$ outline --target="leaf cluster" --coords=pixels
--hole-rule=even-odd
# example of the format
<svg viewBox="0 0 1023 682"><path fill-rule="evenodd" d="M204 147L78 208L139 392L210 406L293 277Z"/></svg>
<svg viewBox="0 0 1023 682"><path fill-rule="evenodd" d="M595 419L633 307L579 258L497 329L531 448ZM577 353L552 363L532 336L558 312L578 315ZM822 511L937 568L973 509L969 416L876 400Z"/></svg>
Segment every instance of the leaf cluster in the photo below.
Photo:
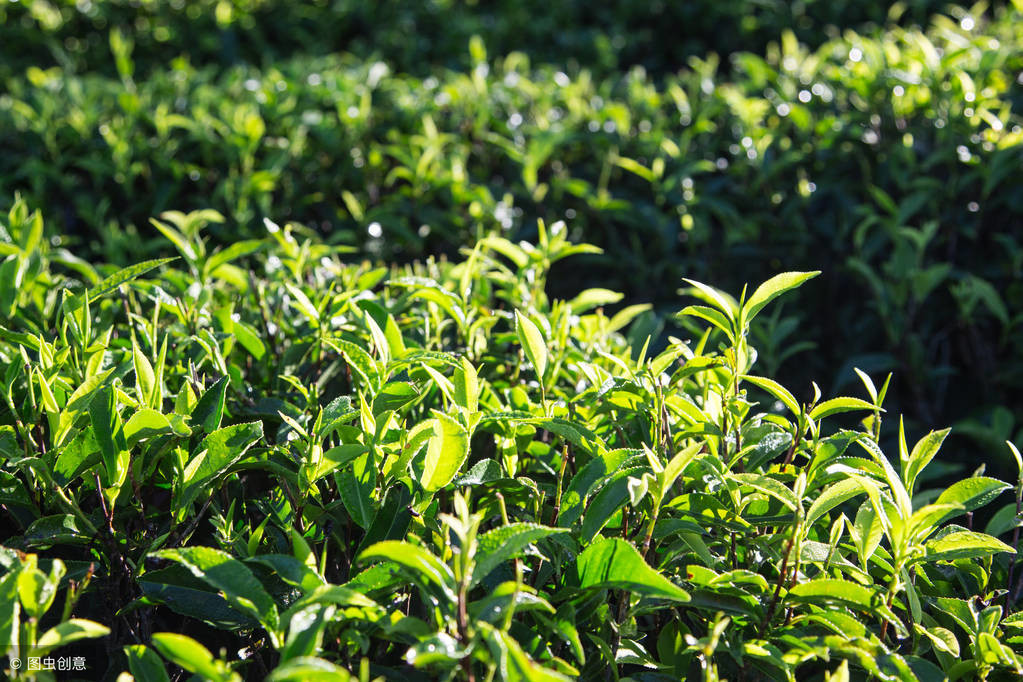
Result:
<svg viewBox="0 0 1023 682"><path fill-rule="evenodd" d="M698 301L680 310L699 330L657 352L639 304L608 315L619 294L592 288L565 300L547 294L551 265L598 249L571 241L565 224L538 224L536 244L486 236L455 258L388 267L344 260L344 252L295 225L265 221L264 236L223 249L208 242L203 230L221 218L214 212L162 214L158 229L181 256L120 269L83 263L40 239L43 218L20 205L6 218L19 285L0 328L5 413L0 416L0 563L0 631L17 651L50 651L90 636L92 665L143 680L165 680L184 671L201 679L595 679L779 679L876 677L903 680L1010 678L1023 670L1015 558L1020 491L980 530L971 515L1013 487L979 472L942 490L929 488L929 473L948 431L929 432L910 446L903 425L882 430L888 386L860 372L864 396L824 397L815 384L806 400L758 370L755 332L779 298L813 279L818 272L784 272L735 297L691 279ZM890 430L895 448L881 449Z"/></svg>
<svg viewBox="0 0 1023 682"><path fill-rule="evenodd" d="M196 18L197 4L97 2L85 8L40 0L4 6L4 63L31 60L2 74L0 203L18 194L45 212L50 238L80 257L123 265L176 253L148 222L166 210L215 209L226 219L203 228L213 247L261 238L264 215L295 222L369 258L402 261L443 252L450 257L494 230L513 242L540 240L532 216L566 221L574 235L605 250L563 274L565 293L600 285L646 301L670 301L682 276L715 282L731 292L783 269L824 270L822 285L793 295L798 311L829 310L827 318L776 308L754 332L765 372L803 385L816 376L833 392L847 390L854 366L878 374L895 371L889 404L907 414L913 427L952 422L987 450L1018 434L1023 415L1007 407L1023 373L1020 327L1022 253L1013 230L1021 220L1016 184L1020 144L1021 15L1017 4L952 8L930 17L926 3L911 3L907 21L808 36L796 15L877 3L755 3L660 3L683 18L658 21L646 2L598 10L565 2L563 20L548 6L536 13L525 3L488 3L459 22L446 2L406 11L388 4L314 3L308 7L265 1L210 2ZM696 28L720 14L745 18L772 37L713 54L687 47L663 69L623 55L614 45L675 45L679 25L716 39L746 33ZM590 20L604 27L608 51L571 64L556 51L601 41L565 35L553 55L528 47L516 52L505 38L590 31ZM315 48L316 37L356 34L379 37L380 54ZM414 27L439 24L453 43L424 56ZM0 287L14 292L14 266L7 260ZM646 29L672 32L671 40L642 39ZM137 12L137 27L126 28L126 14Z"/></svg>

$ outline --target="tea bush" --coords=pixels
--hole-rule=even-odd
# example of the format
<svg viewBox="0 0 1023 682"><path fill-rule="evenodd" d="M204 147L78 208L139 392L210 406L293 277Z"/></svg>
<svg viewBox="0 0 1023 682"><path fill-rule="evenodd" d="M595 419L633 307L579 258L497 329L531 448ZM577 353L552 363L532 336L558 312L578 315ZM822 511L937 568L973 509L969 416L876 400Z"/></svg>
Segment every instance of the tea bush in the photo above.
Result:
<svg viewBox="0 0 1023 682"><path fill-rule="evenodd" d="M896 20L904 24L923 23L944 4L930 0L913 0L899 4L848 1L787 3L776 0L637 4L619 0L604 3L519 1L406 3L387 0L371 3L342 0L308 2L297 5L277 0L201 0L164 2L121 0L83 3L66 0L20 0L0 6L0 42L11 57L0 65L0 76L30 67L58 65L78 71L115 73L115 64L106 48L108 32L115 28L133 34L144 71L164 64L167 55L187 54L194 63L223 65L238 62L269 65L296 54L314 55L345 51L366 59L383 59L401 71L422 75L435 65L457 68L468 66L464 47L472 35L481 35L498 54L518 50L544 62L575 63L608 71L640 65L659 73L673 71L690 56L714 52L759 51L788 27L816 47L835 28L858 28Z"/></svg>
<svg viewBox="0 0 1023 682"><path fill-rule="evenodd" d="M0 129L7 133L0 161L0 202L18 193L46 212L52 236L79 255L123 264L168 253L147 221L164 210L215 208L229 220L209 232L217 244L260 234L262 215L273 215L317 229L329 243L353 245L368 257L404 261L440 251L451 256L495 229L513 242L538 239L530 216L566 221L573 236L605 249L557 277L554 290L565 294L599 284L656 305L647 322L677 328L671 315L681 276L711 281L731 291L781 270L824 270L821 285L802 291L758 332L764 366L801 386L816 378L833 392L848 389L853 365L878 373L896 371L889 403L907 413L913 426L953 421L976 441L955 443L961 460L1019 434L1020 412L1009 407L1023 371L1018 312L1022 306L1019 193L1022 17L1017 4L950 9L920 30L911 24L797 40L798 27L753 52L728 51L726 61L707 54L668 66L622 72L608 66L633 62L585 58L574 68L543 52L494 52L512 45L485 29L490 45L461 33L449 59L423 57L411 76L409 61L381 47L387 62L324 54L323 39L309 40L306 53L262 43L224 65L203 46L221 33L196 26L197 39L179 44L187 16L167 3L144 3L142 29L127 31L119 3L98 3L88 11L34 2L6 6L13 27L51 25L23 13L51 5L54 36L88 35L87 56L50 61L41 56L4 78L6 94L0 96ZM280 23L282 37L325 26L297 11L289 21L276 3L219 3L240 32L249 21ZM399 18L419 21L412 9L387 25L417 55ZM502 25L516 36L520 12L501 5ZM490 25L470 12L458 27ZM793 352L809 344L817 350L792 363ZM7 42L12 58L35 53Z"/></svg>
<svg viewBox="0 0 1023 682"><path fill-rule="evenodd" d="M6 412L0 422L0 564L0 639L11 643L8 660L70 652L87 658L91 677L163 681L189 674L208 680L417 679L504 680L616 679L1013 679L1023 672L1015 551L1023 473L1015 486L976 473L943 489L931 487L946 429L912 436L884 406L890 378L860 372L857 395L825 396L814 383L806 401L761 372L755 341L782 294L816 286L817 272L784 272L734 296L696 280L676 307L699 331L657 345L642 322L646 304L606 312L622 295L592 288L563 299L548 294L551 272L600 249L569 240L565 223L539 224L535 244L487 235L454 256L388 268L355 261L302 225L265 220L264 234L220 248L207 235L226 218L215 211L166 212L153 222L178 255L119 268L89 264L46 241L42 215L17 202L0 233L0 351ZM997 500L999 504L981 528L972 515ZM8 664L7 674L18 680L34 674ZM881 450L882 434L894 435L892 451Z"/></svg>

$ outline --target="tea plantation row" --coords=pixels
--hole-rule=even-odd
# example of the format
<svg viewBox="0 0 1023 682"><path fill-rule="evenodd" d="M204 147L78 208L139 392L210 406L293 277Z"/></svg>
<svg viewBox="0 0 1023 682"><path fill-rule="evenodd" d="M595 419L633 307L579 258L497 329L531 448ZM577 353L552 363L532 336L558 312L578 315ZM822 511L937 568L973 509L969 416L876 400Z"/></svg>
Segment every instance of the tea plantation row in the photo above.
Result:
<svg viewBox="0 0 1023 682"><path fill-rule="evenodd" d="M713 281L730 291L784 269L824 271L820 286L801 292L760 331L761 363L802 386L815 378L834 391L848 387L853 364L877 372L895 371L891 400L919 427L940 421L957 424L959 459L992 458L1010 475L1011 460L993 454L1004 439L1019 435L1020 413L1006 408L1023 374L1020 326L1022 252L1017 239L1023 220L1019 200L1023 18L1014 4L936 14L924 30L896 27L815 41L812 50L788 32L758 53L732 52L724 66L713 55L689 59L684 69L614 71L591 59L574 68L532 61L521 52L495 57L480 40L460 42L456 71L435 67L416 77L351 55L313 56L317 50L269 52L262 69L243 62L225 69L201 47L212 33L181 44L181 10L145 2L143 30L123 31L117 3L97 4L102 19L61 6L51 31L89 35L91 58L46 59L5 76L0 112L6 152L0 158L0 203L18 193L46 213L49 235L79 256L123 264L168 253L148 219L163 211L214 207L229 219L210 233L218 244L260 233L262 216L299 222L372 258L407 260L440 251L452 255L494 229L514 241L536 238L534 219L565 220L573 236L602 246L605 255L582 259L551 283L563 295L599 283L656 306L643 325L676 329L672 308L681 276ZM257 16L289 26L274 3L235 3L229 13L238 27ZM13 18L39 2L5 8ZM308 28L317 24L297 11L293 20ZM30 53L9 42L10 58ZM385 51L402 69L412 67Z"/></svg>
<svg viewBox="0 0 1023 682"><path fill-rule="evenodd" d="M148 0L106 0L102 2L74 2L70 0L21 0L0 5L0 43L10 57L0 64L0 77L33 66L61 66L79 72L117 73L106 44L109 31L115 28L134 34L144 72L165 64L168 55L186 54L196 64L228 65L238 62L268 66L292 56L348 52L364 60L383 59L402 72L424 75L436 67L464 68L468 63L465 46L472 35L479 35L499 54L518 50L544 62L576 64L606 72L641 65L657 73L674 72L687 57L714 52L760 51L788 27L815 47L840 28L858 29L897 20L900 24L925 23L931 14L944 9L945 2L914 0L897 4L874 1L784 2L777 0L671 3L635 3L618 0L596 4L572 1L549 4L536 0L473 2L452 0L418 3L385 0L368 4L351 0L317 0L298 4L272 0L202 0L159 2Z"/></svg>
<svg viewBox="0 0 1023 682"><path fill-rule="evenodd" d="M264 233L220 249L206 235L223 217L213 211L164 213L155 223L178 256L121 268L88 264L46 241L43 218L19 202L0 230L0 360L5 411L0 420L0 640L9 643L6 675L16 679L55 679L26 665L59 657L84 661L86 679L316 680L815 679L957 680L1018 678L1023 672L1023 619L1013 613L1021 582L1015 559L1022 474L1016 487L978 474L941 489L931 483L947 430L911 433L885 408L888 379L863 373L848 396L822 395L815 384L805 401L763 373L753 341L784 293L818 286L817 272L787 272L733 296L695 280L676 307L702 330L685 338L651 339L637 320L645 305L604 312L622 297L604 288L580 291L566 301L547 295L550 273L598 249L569 241L565 224L539 225L535 245L486 236L457 257L391 268L359 263L301 226L265 221ZM981 526L973 515L997 500ZM878 445L883 433L896 444L887 453ZM1023 468L1015 447L1001 446Z"/></svg>

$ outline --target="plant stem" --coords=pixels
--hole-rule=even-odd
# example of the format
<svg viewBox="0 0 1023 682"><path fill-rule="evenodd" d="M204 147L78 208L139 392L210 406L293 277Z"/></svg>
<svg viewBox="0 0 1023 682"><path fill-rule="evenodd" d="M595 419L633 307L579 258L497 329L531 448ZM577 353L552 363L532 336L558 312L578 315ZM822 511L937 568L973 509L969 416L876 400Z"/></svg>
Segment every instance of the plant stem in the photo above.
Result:
<svg viewBox="0 0 1023 682"><path fill-rule="evenodd" d="M765 636L766 630L774 615L780 596L780 592L783 585L786 581L789 557L794 544L797 531L799 524L795 524L786 546L778 578L772 600L761 624L759 635L762 639Z"/></svg>
<svg viewBox="0 0 1023 682"><path fill-rule="evenodd" d="M469 645L468 629L467 600L466 598L467 585L464 579L459 586L458 594L457 613L457 624L460 641L464 648ZM470 657L465 655L461 660L460 664L465 672L467 680L471 682L475 680Z"/></svg>
<svg viewBox="0 0 1023 682"><path fill-rule="evenodd" d="M1018 519L1023 505L1023 471L1021 471L1016 490L1016 514L1017 524L1013 532L1013 539L1012 546L1016 551L1013 555L1008 568L1007 579L1006 612L1011 612L1016 596L1014 592L1013 581L1015 567L1018 554L1019 538L1020 532L1018 523Z"/></svg>
<svg viewBox="0 0 1023 682"><path fill-rule="evenodd" d="M557 482L556 495L551 522L551 526L556 526L561 506L563 487L563 481L569 457L569 445L566 443L562 456Z"/></svg>
<svg viewBox="0 0 1023 682"><path fill-rule="evenodd" d="M802 412L801 412L797 420L797 424L796 433L791 446L786 455L783 465L787 467L791 463L794 458L795 453L802 439L804 432L804 420Z"/></svg>
<svg viewBox="0 0 1023 682"><path fill-rule="evenodd" d="M652 540L652 536L659 514L659 505L654 507L649 519L644 537L641 548L641 553L645 561Z"/></svg>

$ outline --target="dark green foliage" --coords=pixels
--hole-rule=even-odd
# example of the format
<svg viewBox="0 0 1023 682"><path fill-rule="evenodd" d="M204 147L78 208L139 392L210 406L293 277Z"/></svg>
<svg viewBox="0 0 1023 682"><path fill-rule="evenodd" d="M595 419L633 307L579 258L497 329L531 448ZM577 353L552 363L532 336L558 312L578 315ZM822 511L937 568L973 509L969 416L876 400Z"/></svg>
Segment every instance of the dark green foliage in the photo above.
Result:
<svg viewBox="0 0 1023 682"><path fill-rule="evenodd" d="M130 34L144 74L170 56L185 54L196 64L228 65L239 62L268 65L298 54L314 55L345 51L366 59L382 58L401 71L422 75L436 65L457 68L469 65L464 49L472 35L479 35L498 53L521 51L540 61L588 65L603 71L642 65L656 73L673 72L691 55L759 51L785 29L794 29L801 39L817 44L837 29L868 27L888 21L922 22L945 5L934 0L912 0L893 8L885 2L840 0L793 3L776 0L675 3L637 3L619 0L597 4L574 1L551 4L533 0L479 2L456 0L416 3L395 1L317 0L295 4L278 0L192 0L188 2L109 0L87 4L70 0L21 0L0 6L0 44L11 57L0 65L0 76L32 66L64 65L75 70L115 74L119 68L107 49L108 32L115 28Z"/></svg>

